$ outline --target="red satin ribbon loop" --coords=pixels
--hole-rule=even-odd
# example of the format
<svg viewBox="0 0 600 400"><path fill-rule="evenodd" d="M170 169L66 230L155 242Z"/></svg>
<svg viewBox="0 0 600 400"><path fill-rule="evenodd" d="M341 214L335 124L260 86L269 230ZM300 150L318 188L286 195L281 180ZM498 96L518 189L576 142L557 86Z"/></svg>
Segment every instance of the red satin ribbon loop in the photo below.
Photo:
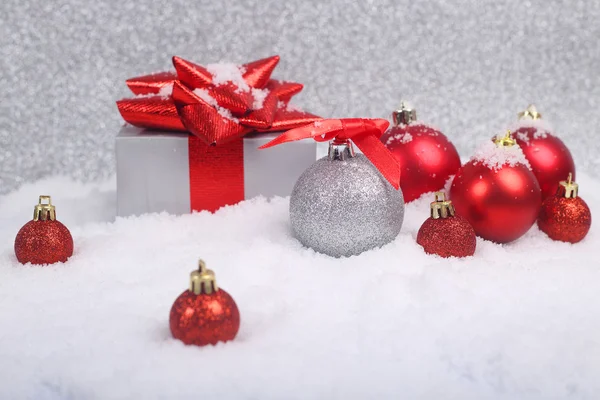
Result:
<svg viewBox="0 0 600 400"><path fill-rule="evenodd" d="M266 148L288 142L311 138L319 142L332 140L342 142L352 140L356 145L381 173L394 188L398 189L400 184L400 165L391 153L379 139L389 125L388 120L378 119L355 119L330 119L318 121L304 126L289 130L261 147Z"/></svg>

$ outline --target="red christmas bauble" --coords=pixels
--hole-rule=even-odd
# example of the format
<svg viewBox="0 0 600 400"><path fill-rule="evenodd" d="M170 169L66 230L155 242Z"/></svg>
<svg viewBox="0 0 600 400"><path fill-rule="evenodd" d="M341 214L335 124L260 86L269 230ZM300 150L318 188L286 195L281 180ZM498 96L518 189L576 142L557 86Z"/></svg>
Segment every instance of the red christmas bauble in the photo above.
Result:
<svg viewBox="0 0 600 400"><path fill-rule="evenodd" d="M210 344L214 345L220 341L226 342L234 339L239 329L240 323L240 315L236 304L232 297L223 289L219 290L210 294L195 294L187 289L175 301L170 312L170 329L174 338L178 339L185 343L202 346Z"/></svg>
<svg viewBox="0 0 600 400"><path fill-rule="evenodd" d="M555 194L559 184L571 172L575 179L575 165L570 151L560 139L549 132L541 128L530 126L523 126L514 131L514 136L530 164L531 168L539 183L542 191L542 198L544 199Z"/></svg>
<svg viewBox="0 0 600 400"><path fill-rule="evenodd" d="M213 271L207 269L204 261L200 260L198 270L193 271L190 275L190 289L183 292L175 301L170 311L170 329L173 337L187 344L202 346L210 344L214 345L220 341L225 342L234 339L239 329L240 323L240 316L238 308L232 297L225 291L217 287L215 276Z"/></svg>
<svg viewBox="0 0 600 400"><path fill-rule="evenodd" d="M541 191L537 180L530 169L524 163L512 161L506 163L502 161L501 154L496 154L491 162L476 158L471 160L460 169L453 180L450 190L450 197L453 202L457 213L465 217L473 227L477 235L485 239L499 243L507 243L517 239L527 232L535 222L541 205ZM494 161L500 165L493 165ZM517 151L519 147L513 146ZM496 145L489 143L492 147Z"/></svg>
<svg viewBox="0 0 600 400"><path fill-rule="evenodd" d="M420 228L417 235L417 243L423 247L426 253L438 255L442 257L465 257L474 255L476 247L476 235L474 229L466 219L454 213L454 209L451 202L445 200L442 192L442 201L437 201L432 203L432 216L425 221ZM438 216L436 219L433 215L442 207L446 208L445 212L446 216Z"/></svg>
<svg viewBox="0 0 600 400"><path fill-rule="evenodd" d="M539 214L538 223L538 227L552 239L565 242L576 243L582 240L587 234L591 226L591 212L585 201L578 196L578 185L572 181L572 174L569 174L568 180L560 182L557 192L554 196L548 197L543 203Z"/></svg>
<svg viewBox="0 0 600 400"><path fill-rule="evenodd" d="M405 202L409 202L418 198L424 193L432 192L442 189L450 176L456 173L461 164L459 154L454 146L445 135L433 128L415 121L416 117L415 111L407 108L402 108L394 113L395 126L391 127L381 138L382 141L398 161L401 167L401 177L400 186L403 193Z"/></svg>
<svg viewBox="0 0 600 400"><path fill-rule="evenodd" d="M66 262L68 258L72 255L74 246L72 237L68 228L56 219L55 207L51 203L50 196L40 196L38 205L34 207L34 219L25 224L19 231L16 236L14 244L15 255L20 263L24 264L29 263L38 265L51 264L58 262Z"/></svg>
<svg viewBox="0 0 600 400"><path fill-rule="evenodd" d="M584 200L579 197L571 199L555 196L551 196L544 201L541 208L538 221L538 227L552 239L565 242L576 243L582 240L587 234L591 226L591 212Z"/></svg>

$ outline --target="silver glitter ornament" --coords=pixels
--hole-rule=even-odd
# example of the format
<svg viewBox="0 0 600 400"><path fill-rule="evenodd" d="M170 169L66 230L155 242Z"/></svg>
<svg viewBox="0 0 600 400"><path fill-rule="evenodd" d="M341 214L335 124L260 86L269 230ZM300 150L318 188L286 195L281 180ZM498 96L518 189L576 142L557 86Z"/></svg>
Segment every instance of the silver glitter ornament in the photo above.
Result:
<svg viewBox="0 0 600 400"><path fill-rule="evenodd" d="M394 240L400 231L404 216L404 202L401 190L394 189L369 160L362 154L354 154L352 146L349 142L344 144L330 144L329 155L318 160L302 174L296 183L290 198L290 216L292 229L298 240L304 245L318 252L337 257L357 255L367 250L381 246Z"/></svg>

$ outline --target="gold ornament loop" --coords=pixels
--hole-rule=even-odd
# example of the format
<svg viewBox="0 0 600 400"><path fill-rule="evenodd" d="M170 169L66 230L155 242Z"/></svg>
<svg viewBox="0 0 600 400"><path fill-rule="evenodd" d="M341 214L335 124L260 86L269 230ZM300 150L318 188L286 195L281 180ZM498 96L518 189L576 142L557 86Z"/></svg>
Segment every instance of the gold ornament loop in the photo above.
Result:
<svg viewBox="0 0 600 400"><path fill-rule="evenodd" d="M190 277L190 291L197 295L204 294L211 294L219 290L216 281L215 275L213 271L206 268L206 264L203 260L199 260L199 265L198 269L191 272Z"/></svg>
<svg viewBox="0 0 600 400"><path fill-rule="evenodd" d="M445 193L440 191L435 193L435 201L430 204L431 218L436 219L443 218L447 218L455 215L455 209L451 201L445 199Z"/></svg>
<svg viewBox="0 0 600 400"><path fill-rule="evenodd" d="M578 187L579 185L572 180L572 173L569 173L567 181L560 181L557 193L559 196L567 198L578 198Z"/></svg>
<svg viewBox="0 0 600 400"><path fill-rule="evenodd" d="M40 220L43 221L49 220L53 222L56 218L55 206L51 202L51 196L45 195L40 195L38 204L34 208L33 220L36 221Z"/></svg>
<svg viewBox="0 0 600 400"><path fill-rule="evenodd" d="M536 107L532 104L530 104L527 108L527 109L523 111L518 113L518 116L519 120L528 119L535 120L540 119L542 118L542 114L538 112Z"/></svg>
<svg viewBox="0 0 600 400"><path fill-rule="evenodd" d="M512 132L509 130L507 130L507 133L502 137L497 136L494 140L495 144L499 147L510 147L516 145L516 141L512 136Z"/></svg>

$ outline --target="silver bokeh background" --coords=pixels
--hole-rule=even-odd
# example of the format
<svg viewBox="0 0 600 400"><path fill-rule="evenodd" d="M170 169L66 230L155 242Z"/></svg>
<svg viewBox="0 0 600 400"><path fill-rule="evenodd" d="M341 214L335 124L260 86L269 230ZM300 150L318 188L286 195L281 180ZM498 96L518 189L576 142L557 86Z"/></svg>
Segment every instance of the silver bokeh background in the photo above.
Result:
<svg viewBox="0 0 600 400"><path fill-rule="evenodd" d="M52 174L69 175L81 180L102 179L114 174L114 141L122 121L113 101L129 94L124 82L127 78L170 68L171 55L178 55L202 64L220 61L244 62L279 53L282 58L274 77L305 83L305 91L294 102L316 114L335 117L387 117L401 99L408 99L417 107L421 119L439 127L454 141L463 157L468 156L478 142L499 131L515 119L515 113L533 101L571 149L579 169L594 173L600 172L600 128L600 1L478 1L340 1L307 0L189 1L75 1L3 0L0 4L0 192L5 193L24 183Z"/></svg>

